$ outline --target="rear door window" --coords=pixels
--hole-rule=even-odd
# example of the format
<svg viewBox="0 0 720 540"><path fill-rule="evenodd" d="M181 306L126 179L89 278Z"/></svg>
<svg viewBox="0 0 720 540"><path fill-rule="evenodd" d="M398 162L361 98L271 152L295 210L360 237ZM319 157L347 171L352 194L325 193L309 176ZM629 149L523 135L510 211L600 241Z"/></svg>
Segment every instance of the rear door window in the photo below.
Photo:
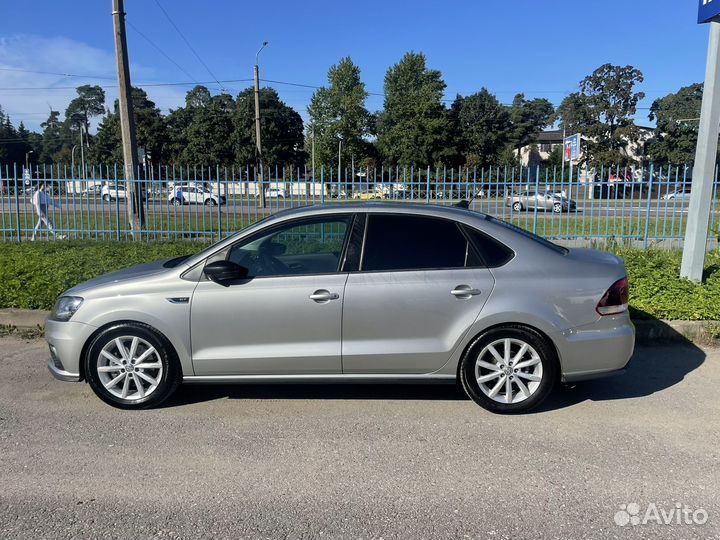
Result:
<svg viewBox="0 0 720 540"><path fill-rule="evenodd" d="M443 219L423 216L383 214L369 214L361 267L361 271L388 271L461 268L465 267L468 251L468 242L456 222Z"/></svg>

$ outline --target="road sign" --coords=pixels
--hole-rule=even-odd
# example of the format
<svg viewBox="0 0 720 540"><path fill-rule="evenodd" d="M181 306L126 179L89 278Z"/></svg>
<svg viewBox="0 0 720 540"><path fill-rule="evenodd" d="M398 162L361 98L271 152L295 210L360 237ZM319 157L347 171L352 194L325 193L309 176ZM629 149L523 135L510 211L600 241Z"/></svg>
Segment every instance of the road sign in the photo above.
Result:
<svg viewBox="0 0 720 540"><path fill-rule="evenodd" d="M700 24L710 22L714 18L720 16L720 0L699 0L698 23Z"/></svg>
<svg viewBox="0 0 720 540"><path fill-rule="evenodd" d="M580 148L581 134L575 134L575 135L565 138L564 143L564 161L574 161L579 159L580 153Z"/></svg>

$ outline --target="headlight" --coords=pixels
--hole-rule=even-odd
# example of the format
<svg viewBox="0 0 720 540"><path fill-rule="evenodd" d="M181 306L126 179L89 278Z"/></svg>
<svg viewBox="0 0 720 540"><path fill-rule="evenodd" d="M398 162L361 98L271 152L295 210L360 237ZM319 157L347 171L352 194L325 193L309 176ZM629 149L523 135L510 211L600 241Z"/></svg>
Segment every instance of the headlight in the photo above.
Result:
<svg viewBox="0 0 720 540"><path fill-rule="evenodd" d="M72 296L61 296L56 302L50 316L51 320L62 321L68 321L80 307L84 298Z"/></svg>

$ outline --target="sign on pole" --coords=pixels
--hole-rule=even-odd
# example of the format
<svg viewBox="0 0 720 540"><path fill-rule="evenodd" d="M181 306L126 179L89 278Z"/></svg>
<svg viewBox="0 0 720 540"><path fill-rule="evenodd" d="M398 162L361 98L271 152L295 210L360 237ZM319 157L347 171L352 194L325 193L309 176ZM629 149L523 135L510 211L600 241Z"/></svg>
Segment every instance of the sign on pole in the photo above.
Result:
<svg viewBox="0 0 720 540"><path fill-rule="evenodd" d="M580 152L580 148L581 134L575 134L575 135L568 137L564 139L564 161L575 161L579 159Z"/></svg>
<svg viewBox="0 0 720 540"><path fill-rule="evenodd" d="M699 0L699 12L698 19L700 23L710 21L710 35L708 49L706 71L695 159L693 170L692 185L680 273L681 277L697 282L702 281L708 234L711 207L713 183L715 175L718 140L720 129L720 82L717 78L720 74L720 23L715 19L720 13L720 0Z"/></svg>
<svg viewBox="0 0 720 540"><path fill-rule="evenodd" d="M714 18L720 16L720 0L699 0L698 23L700 24L710 22Z"/></svg>

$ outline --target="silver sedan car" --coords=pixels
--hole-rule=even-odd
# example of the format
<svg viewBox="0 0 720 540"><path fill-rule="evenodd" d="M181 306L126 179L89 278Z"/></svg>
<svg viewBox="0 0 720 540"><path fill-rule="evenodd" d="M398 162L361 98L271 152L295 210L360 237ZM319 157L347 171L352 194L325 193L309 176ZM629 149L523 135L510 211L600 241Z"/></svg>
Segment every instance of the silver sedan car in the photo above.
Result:
<svg viewBox="0 0 720 540"><path fill-rule="evenodd" d="M576 381L623 371L634 350L634 328L628 316L628 284L623 261L614 255L586 249L566 249L487 215L456 207L363 203L295 209L278 213L194 255L128 268L78 285L62 294L46 323L45 334L50 350L49 369L56 378L67 381L86 381L102 400L119 408L154 407L173 393L180 383L363 382L460 382L469 396L482 407L500 413L524 412L540 404L559 381Z"/></svg>
<svg viewBox="0 0 720 540"><path fill-rule="evenodd" d="M552 211L556 213L571 211L575 211L576 207L576 202L564 196L560 193L555 193L547 191L540 191L526 190L516 194L511 195L506 198L506 205L517 211L532 209L536 209L546 211Z"/></svg>

